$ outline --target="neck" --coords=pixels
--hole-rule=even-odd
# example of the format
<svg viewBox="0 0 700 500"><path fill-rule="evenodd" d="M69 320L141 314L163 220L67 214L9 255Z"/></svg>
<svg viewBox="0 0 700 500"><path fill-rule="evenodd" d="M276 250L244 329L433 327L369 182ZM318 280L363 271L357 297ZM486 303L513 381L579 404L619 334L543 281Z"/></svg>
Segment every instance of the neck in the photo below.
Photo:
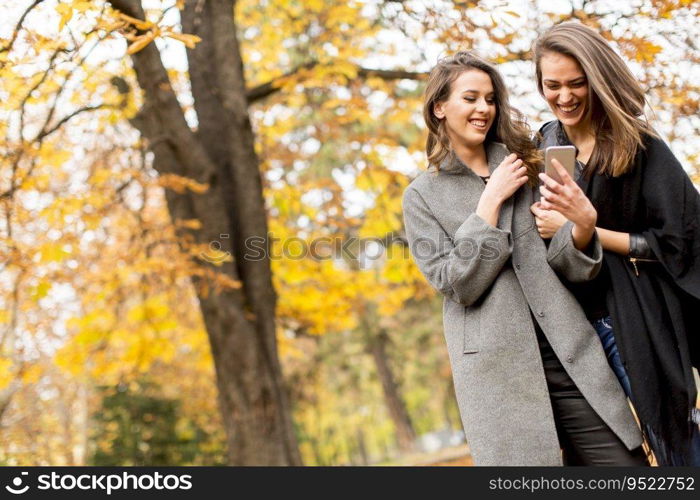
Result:
<svg viewBox="0 0 700 500"><path fill-rule="evenodd" d="M459 144L453 146L456 156L467 166L478 175L489 175L488 167L484 145L483 142L477 146L470 147Z"/></svg>
<svg viewBox="0 0 700 500"><path fill-rule="evenodd" d="M587 142L594 138L593 131L588 120L574 126L563 125L565 131L569 139L574 145L578 146Z"/></svg>

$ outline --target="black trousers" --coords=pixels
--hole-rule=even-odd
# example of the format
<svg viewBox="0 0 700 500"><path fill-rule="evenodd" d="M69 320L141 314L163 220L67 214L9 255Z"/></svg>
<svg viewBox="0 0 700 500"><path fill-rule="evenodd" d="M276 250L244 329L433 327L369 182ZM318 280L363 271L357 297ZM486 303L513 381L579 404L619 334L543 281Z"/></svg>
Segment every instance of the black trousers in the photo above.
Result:
<svg viewBox="0 0 700 500"><path fill-rule="evenodd" d="M571 466L575 465L592 466L604 465L617 466L644 466L649 465L642 447L630 451L617 436L598 415L589 404L568 375L533 317L554 415L559 442L562 448L564 465Z"/></svg>

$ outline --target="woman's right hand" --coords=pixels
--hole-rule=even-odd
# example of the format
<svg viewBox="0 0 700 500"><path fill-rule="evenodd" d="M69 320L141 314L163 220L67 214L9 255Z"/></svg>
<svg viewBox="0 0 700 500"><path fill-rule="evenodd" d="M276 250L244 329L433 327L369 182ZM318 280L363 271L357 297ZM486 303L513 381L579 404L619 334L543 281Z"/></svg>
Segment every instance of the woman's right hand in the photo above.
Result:
<svg viewBox="0 0 700 500"><path fill-rule="evenodd" d="M528 178L526 174L527 170L523 164L522 160L518 159L516 154L509 154L492 173L478 204L476 210L476 214L489 224L496 227L501 205L519 189L523 185L527 182Z"/></svg>
<svg viewBox="0 0 700 500"><path fill-rule="evenodd" d="M523 161L514 153L507 156L492 173L484 191L483 195L498 201L501 204L510 197L523 185L528 181L527 168L523 165Z"/></svg>

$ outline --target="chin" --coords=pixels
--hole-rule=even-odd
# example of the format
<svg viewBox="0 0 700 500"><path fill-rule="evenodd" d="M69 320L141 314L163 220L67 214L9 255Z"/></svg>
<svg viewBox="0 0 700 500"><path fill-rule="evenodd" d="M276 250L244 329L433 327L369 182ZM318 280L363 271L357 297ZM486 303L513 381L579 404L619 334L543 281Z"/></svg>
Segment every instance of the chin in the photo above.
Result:
<svg viewBox="0 0 700 500"><path fill-rule="evenodd" d="M558 117L559 121L563 124L570 127L574 127L581 123L583 118L582 114L581 116L571 117Z"/></svg>
<svg viewBox="0 0 700 500"><path fill-rule="evenodd" d="M486 134L485 133L483 134L476 134L469 136L471 137L466 138L465 142L468 146L472 147L476 147L484 143L484 142L486 138Z"/></svg>

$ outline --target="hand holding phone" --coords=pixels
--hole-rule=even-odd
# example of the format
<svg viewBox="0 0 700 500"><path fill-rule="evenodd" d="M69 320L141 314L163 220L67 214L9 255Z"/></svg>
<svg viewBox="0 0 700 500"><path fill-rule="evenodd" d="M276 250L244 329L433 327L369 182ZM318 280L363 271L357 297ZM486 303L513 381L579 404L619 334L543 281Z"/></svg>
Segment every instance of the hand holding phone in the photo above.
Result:
<svg viewBox="0 0 700 500"><path fill-rule="evenodd" d="M543 182L539 189L542 196L540 207L545 210L555 210L579 227L584 228L588 231L594 230L597 217L597 212L590 201L566 170L555 158L551 159L553 168L557 173L562 182L558 182L545 173L540 173L539 177Z"/></svg>

